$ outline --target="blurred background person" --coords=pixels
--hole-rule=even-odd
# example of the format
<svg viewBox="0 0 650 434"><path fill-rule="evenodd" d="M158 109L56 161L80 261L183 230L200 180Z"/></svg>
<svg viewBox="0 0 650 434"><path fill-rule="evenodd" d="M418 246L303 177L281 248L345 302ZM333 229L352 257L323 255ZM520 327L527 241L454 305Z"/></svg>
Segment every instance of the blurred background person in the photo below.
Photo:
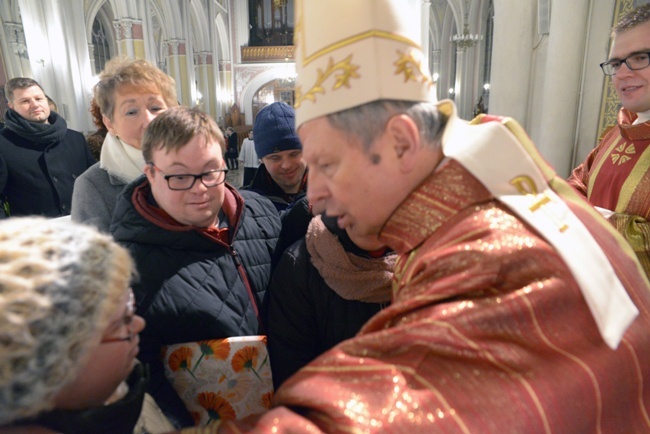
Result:
<svg viewBox="0 0 650 434"><path fill-rule="evenodd" d="M136 364L139 341L138 334L145 324L142 318L136 315L132 292L129 285L134 272L134 265L127 251L105 235L92 228L68 221L23 217L0 222L0 336L0 432L112 433L158 433L172 429L151 398L144 393L148 377L142 365Z"/></svg>
<svg viewBox="0 0 650 434"><path fill-rule="evenodd" d="M50 109L50 111L59 112L58 107L56 103L50 96L46 94L47 102L48 100L48 105Z"/></svg>
<svg viewBox="0 0 650 434"><path fill-rule="evenodd" d="M243 163L244 168L243 181L242 186L247 186L251 183L260 164L260 161L255 150L254 137L253 129L248 132L248 137L243 140L240 154L238 160Z"/></svg>
<svg viewBox="0 0 650 434"><path fill-rule="evenodd" d="M17 77L8 81L4 87L9 107L5 114L5 127L0 132L0 199L4 212L0 211L0 219L9 216L40 215L48 217L58 217L70 214L74 183L77 178L95 163L82 133L67 128L67 122L55 112L51 111L44 90L34 79L23 77Z"/></svg>
<svg viewBox="0 0 650 434"><path fill-rule="evenodd" d="M239 167L238 163L239 149L238 139L238 135L232 127L227 127L225 137L227 140L227 144L225 156L226 160L227 168L230 170L238 170Z"/></svg>
<svg viewBox="0 0 650 434"><path fill-rule="evenodd" d="M174 80L156 67L143 60L135 60L119 57L110 61L99 75L99 81L94 88L94 99L102 115L102 120L108 131L101 148L100 161L75 182L71 215L73 220L94 225L104 232L108 231L117 197L126 184L142 174L145 163L142 156L141 143L143 132L152 120L169 107L178 105Z"/></svg>
<svg viewBox="0 0 650 434"><path fill-rule="evenodd" d="M91 105L89 110L92 116L93 123L97 128L97 130L86 137L89 147L95 159L99 161L101 156L101 148L106 136L109 133L103 121L101 111L94 98L91 101Z"/></svg>

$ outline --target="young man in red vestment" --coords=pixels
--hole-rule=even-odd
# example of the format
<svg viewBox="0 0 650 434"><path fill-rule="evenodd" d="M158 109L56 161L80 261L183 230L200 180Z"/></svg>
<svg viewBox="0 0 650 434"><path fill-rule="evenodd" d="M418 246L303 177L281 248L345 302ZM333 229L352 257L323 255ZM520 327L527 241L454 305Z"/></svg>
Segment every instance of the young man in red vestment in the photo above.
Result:
<svg viewBox="0 0 650 434"><path fill-rule="evenodd" d="M484 116L470 123L458 119L452 101L436 102L419 43L419 32L404 0L297 0L295 42L297 55L296 124L309 170L308 199L320 205L349 233L375 238L398 252L392 288L392 304L371 318L355 337L341 342L290 377L276 392L273 408L260 418L240 425L227 421L208 429L221 432L290 433L622 433L650 433L650 287L633 251L614 229L543 161L522 129L513 120Z"/></svg>
<svg viewBox="0 0 650 434"><path fill-rule="evenodd" d="M605 74L612 77L613 84L623 107L619 110L617 126L613 127L581 165L575 168L568 181L595 206L599 208L603 214L631 244L646 272L650 277L650 61L650 4L645 4L625 15L612 30L612 44L608 60L600 65Z"/></svg>

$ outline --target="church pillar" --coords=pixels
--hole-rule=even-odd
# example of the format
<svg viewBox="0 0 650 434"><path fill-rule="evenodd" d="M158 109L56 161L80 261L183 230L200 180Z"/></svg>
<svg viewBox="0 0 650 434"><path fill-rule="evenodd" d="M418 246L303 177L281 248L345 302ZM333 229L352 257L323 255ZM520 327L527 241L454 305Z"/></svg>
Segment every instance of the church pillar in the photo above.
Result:
<svg viewBox="0 0 650 434"><path fill-rule="evenodd" d="M470 101L468 101L468 89L469 91L467 76L467 70L466 66L468 54L466 48L458 48L456 51L456 70L454 87L454 96L458 117L465 119L471 119L471 114Z"/></svg>
<svg viewBox="0 0 650 434"><path fill-rule="evenodd" d="M84 25L73 25L73 23L84 23L83 9L71 2L44 2L40 0L19 0L18 4L21 14L32 76L57 103L60 113L66 120L70 128L86 132L93 128L88 112L92 83L92 75Z"/></svg>
<svg viewBox="0 0 650 434"><path fill-rule="evenodd" d="M7 22L3 22L4 34L6 41L4 56L6 67L6 71L7 79L20 76L25 76L30 77L32 74L27 49L25 34L22 23Z"/></svg>
<svg viewBox="0 0 650 434"><path fill-rule="evenodd" d="M571 170L571 159L577 126L581 84L584 72L584 53L588 31L589 9L589 0L576 0L569 2L564 2L561 7L553 7L551 12L549 35L536 47L534 63L534 85L530 93L529 112L535 122L529 129L529 133L542 154L562 178L568 176ZM589 65L590 68L597 68L597 65Z"/></svg>
<svg viewBox="0 0 650 434"><path fill-rule="evenodd" d="M227 117L234 100L233 96L234 94L232 75L232 62L228 60L219 60L219 78L220 88L218 97L219 99L218 103L221 107L221 113L223 113L224 122L227 123Z"/></svg>
<svg viewBox="0 0 650 434"><path fill-rule="evenodd" d="M421 37L422 51L424 55L424 59L425 65L430 65L429 55L431 51L431 39L429 30L429 26L431 7L431 0L421 0L420 10L421 12Z"/></svg>
<svg viewBox="0 0 650 434"><path fill-rule="evenodd" d="M118 53L125 55L129 58L138 59L145 59L142 20L125 19L121 19L113 23L115 31L118 48Z"/></svg>
<svg viewBox="0 0 650 434"><path fill-rule="evenodd" d="M168 52L167 54L168 74L175 79L178 99L181 104L189 106L193 105L191 98L189 76L187 68L187 57L185 41L176 39L174 40L167 41Z"/></svg>
<svg viewBox="0 0 650 434"><path fill-rule="evenodd" d="M215 97L216 95L216 87L214 79L214 69L212 52L202 52L195 55L195 59L197 79L197 91L201 93L201 97L197 104L204 111L210 114L214 119L218 118L217 114Z"/></svg>
<svg viewBox="0 0 650 434"><path fill-rule="evenodd" d="M498 115L511 116L526 128L528 123L528 96L530 89L535 28L535 2L516 0L494 0L494 31L492 48L490 94L490 100L489 113Z"/></svg>

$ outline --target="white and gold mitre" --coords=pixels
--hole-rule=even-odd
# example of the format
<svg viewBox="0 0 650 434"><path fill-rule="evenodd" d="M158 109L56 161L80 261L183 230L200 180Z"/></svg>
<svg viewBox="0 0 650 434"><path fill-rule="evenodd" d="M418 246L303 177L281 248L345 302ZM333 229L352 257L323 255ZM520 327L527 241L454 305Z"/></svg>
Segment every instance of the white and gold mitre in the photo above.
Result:
<svg viewBox="0 0 650 434"><path fill-rule="evenodd" d="M419 42L419 21L411 11L409 2L402 0L296 0L294 38L297 76L295 92L296 128L306 121L381 99L390 99L410 101L435 101L434 87Z"/></svg>

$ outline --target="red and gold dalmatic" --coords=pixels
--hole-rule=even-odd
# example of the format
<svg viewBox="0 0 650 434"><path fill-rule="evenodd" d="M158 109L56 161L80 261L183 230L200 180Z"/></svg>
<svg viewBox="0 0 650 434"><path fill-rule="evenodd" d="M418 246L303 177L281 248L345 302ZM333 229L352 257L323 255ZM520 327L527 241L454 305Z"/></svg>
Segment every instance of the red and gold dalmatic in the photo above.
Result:
<svg viewBox="0 0 650 434"><path fill-rule="evenodd" d="M404 201L382 230L382 238L400 254L395 275L393 304L371 319L357 336L326 352L276 390L275 407L259 419L243 424L226 423L205 428L202 432L309 433L585 433L650 433L650 292L646 278L633 253L615 230L541 160L535 150L524 144L531 161L543 172L546 182L590 232L606 256L639 312L614 350L605 343L575 276L559 253L538 230L518 216L457 160L449 157ZM516 126L503 122L522 143L529 141ZM585 258L584 271L594 272L595 265ZM488 165L501 160L501 155L494 155Z"/></svg>
<svg viewBox="0 0 650 434"><path fill-rule="evenodd" d="M650 276L650 196L650 122L632 125L637 116L625 109L621 109L618 116L618 124L610 130L597 147L593 149L584 162L574 170L568 181L594 205L615 212L609 220L633 247L648 276Z"/></svg>

